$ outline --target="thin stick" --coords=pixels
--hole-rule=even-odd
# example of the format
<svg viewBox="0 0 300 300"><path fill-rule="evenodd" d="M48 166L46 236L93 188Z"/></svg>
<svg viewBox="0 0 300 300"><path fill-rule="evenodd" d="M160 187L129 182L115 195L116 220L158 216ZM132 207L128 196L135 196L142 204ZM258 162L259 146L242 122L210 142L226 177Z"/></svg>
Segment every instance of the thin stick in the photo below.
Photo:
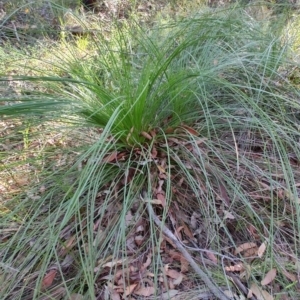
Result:
<svg viewBox="0 0 300 300"><path fill-rule="evenodd" d="M200 277L215 297L216 297L221 300L230 300L230 298L225 295L212 281L205 272L201 270L201 269L183 246L177 239L173 233L161 222L154 212L152 206L149 202L147 202L147 206L149 215L149 217L153 219L155 223L162 231L166 236L172 240L178 249L189 263L194 270Z"/></svg>
<svg viewBox="0 0 300 300"><path fill-rule="evenodd" d="M238 289L243 292L246 297L249 293L249 290L245 286L240 280L238 277L238 276L231 274L227 272L226 273L232 280ZM249 300L257 300L257 299L253 294L253 296L246 298Z"/></svg>

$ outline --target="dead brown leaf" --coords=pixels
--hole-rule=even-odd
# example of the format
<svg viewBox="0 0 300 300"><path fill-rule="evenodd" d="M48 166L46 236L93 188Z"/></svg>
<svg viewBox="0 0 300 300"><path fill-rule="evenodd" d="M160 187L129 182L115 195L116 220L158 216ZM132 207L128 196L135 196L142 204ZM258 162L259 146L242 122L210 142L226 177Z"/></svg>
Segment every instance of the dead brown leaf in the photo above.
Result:
<svg viewBox="0 0 300 300"><path fill-rule="evenodd" d="M144 297L148 297L154 294L155 292L155 288L150 286L151 287L142 287L138 289L135 291L134 292L135 295L144 296Z"/></svg>
<svg viewBox="0 0 300 300"><path fill-rule="evenodd" d="M257 284L253 283L250 288L250 289L255 296L256 296L257 300L274 300L273 296L272 296L266 291L259 287Z"/></svg>
<svg viewBox="0 0 300 300"><path fill-rule="evenodd" d="M182 241L182 237L181 230L183 230L183 226L181 226L177 228L176 227L175 234L178 238L178 239Z"/></svg>
<svg viewBox="0 0 300 300"><path fill-rule="evenodd" d="M260 234L259 236L257 229L251 224L249 224L248 229L247 227L249 234L250 232L251 237L255 239L255 240L260 238Z"/></svg>
<svg viewBox="0 0 300 300"><path fill-rule="evenodd" d="M192 240L196 239L195 238L193 234L189 228L184 221L183 223L182 221L183 230L184 232L187 236L188 237Z"/></svg>
<svg viewBox="0 0 300 300"><path fill-rule="evenodd" d="M262 287L263 286L267 285L272 282L275 278L277 273L277 270L274 268L272 269L266 274L264 278L261 282Z"/></svg>
<svg viewBox="0 0 300 300"><path fill-rule="evenodd" d="M293 282L297 281L297 276L289 272L284 269L283 268L282 272L289 280Z"/></svg>
<svg viewBox="0 0 300 300"><path fill-rule="evenodd" d="M126 273L126 274L130 273L130 268L123 268L119 270L113 275L115 276L112 276L112 274L107 277L114 280L111 280L116 283L119 283L120 279L121 280L120 284L124 283L123 282L122 276Z"/></svg>
<svg viewBox="0 0 300 300"><path fill-rule="evenodd" d="M173 280L172 282L174 286L178 285L182 282L183 278L184 277L182 273L180 273L179 277Z"/></svg>
<svg viewBox="0 0 300 300"><path fill-rule="evenodd" d="M117 151L113 151L112 153L104 157L103 160L104 163L109 163L114 161L115 160L116 160L118 153Z"/></svg>
<svg viewBox="0 0 300 300"><path fill-rule="evenodd" d="M123 295L123 298L127 297L127 296L132 294L136 287L137 287L138 283L133 283L135 284L131 284L131 285L126 287Z"/></svg>
<svg viewBox="0 0 300 300"><path fill-rule="evenodd" d="M103 265L103 267L107 267L111 268L115 266L116 265L122 264L124 261L123 259L120 260L108 262Z"/></svg>
<svg viewBox="0 0 300 300"><path fill-rule="evenodd" d="M187 273L189 270L189 263L182 255L182 257L180 261L181 265L181 273Z"/></svg>
<svg viewBox="0 0 300 300"><path fill-rule="evenodd" d="M144 137L149 140L152 140L152 136L146 132L142 131L140 134Z"/></svg>
<svg viewBox="0 0 300 300"><path fill-rule="evenodd" d="M183 128L191 134L195 136L199 136L199 133L194 129L186 125L182 124L181 127Z"/></svg>
<svg viewBox="0 0 300 300"><path fill-rule="evenodd" d="M263 255L266 249L266 242L263 242L258 249L257 254L260 259Z"/></svg>
<svg viewBox="0 0 300 300"><path fill-rule="evenodd" d="M127 153L125 152L119 152L117 156L117 161L124 161L127 155Z"/></svg>
<svg viewBox="0 0 300 300"><path fill-rule="evenodd" d="M53 269L49 271L44 277L42 281L42 289L46 289L50 287L52 284L54 280L57 273L57 269Z"/></svg>
<svg viewBox="0 0 300 300"><path fill-rule="evenodd" d="M247 242L247 243L242 244L236 248L235 252L234 253L235 255L239 254L239 253L247 250L253 248L257 247L256 243L251 242Z"/></svg>
<svg viewBox="0 0 300 300"><path fill-rule="evenodd" d="M246 258L250 258L254 259L253 257L257 255L258 247L252 247L254 248L250 248L245 251L244 250L243 257Z"/></svg>
<svg viewBox="0 0 300 300"><path fill-rule="evenodd" d="M141 270L146 270L147 268L151 263L152 258L152 254L150 252L147 256L147 258L146 262L142 265Z"/></svg>
<svg viewBox="0 0 300 300"><path fill-rule="evenodd" d="M157 165L157 167L160 173L165 174L166 172L165 168L159 165Z"/></svg>
<svg viewBox="0 0 300 300"><path fill-rule="evenodd" d="M187 260L185 258L181 253L176 251L177 250L170 250L168 253L171 258L180 262L181 266L181 273L185 273L188 272L189 268L189 264Z"/></svg>
<svg viewBox="0 0 300 300"><path fill-rule="evenodd" d="M144 201L152 204L163 205L163 202L161 200L157 199L152 199L150 200L146 200Z"/></svg>
<svg viewBox="0 0 300 300"><path fill-rule="evenodd" d="M211 251L207 250L206 249L205 253L208 259L215 263L216 264L218 263L218 259L217 258Z"/></svg>
<svg viewBox="0 0 300 300"><path fill-rule="evenodd" d="M157 200L159 200L160 201L162 206L165 207L166 205L166 199L164 194L162 193L157 193L156 196Z"/></svg>
<svg viewBox="0 0 300 300"><path fill-rule="evenodd" d="M229 207L230 205L230 200L228 196L227 191L224 185L222 184L224 183L219 183L219 189L221 197L221 198L226 206Z"/></svg>
<svg viewBox="0 0 300 300"><path fill-rule="evenodd" d="M155 137L157 134L156 130L150 130L150 133L152 137Z"/></svg>
<svg viewBox="0 0 300 300"><path fill-rule="evenodd" d="M115 290L115 292L119 294L124 293L124 288L122 286L118 286Z"/></svg>
<svg viewBox="0 0 300 300"><path fill-rule="evenodd" d="M229 272L240 272L245 270L245 268L243 264L241 263L237 264L236 264L232 266L229 266L225 267L225 270Z"/></svg>
<svg viewBox="0 0 300 300"><path fill-rule="evenodd" d="M170 134L174 132L174 128L170 127L166 129L165 132L166 134Z"/></svg>
<svg viewBox="0 0 300 300"><path fill-rule="evenodd" d="M165 240L171 245L173 245L171 246L175 249L178 247L176 245L168 236L164 235L164 240Z"/></svg>
<svg viewBox="0 0 300 300"><path fill-rule="evenodd" d="M171 269L169 269L169 265L167 263L164 267L164 271L165 275L166 275L171 278L174 279L178 279L181 275L181 273L175 270Z"/></svg>
<svg viewBox="0 0 300 300"><path fill-rule="evenodd" d="M76 241L76 235L74 235L70 237L65 243L65 245L64 245L59 253L60 256L65 256L69 249L70 249L75 245Z"/></svg>
<svg viewBox="0 0 300 300"><path fill-rule="evenodd" d="M251 289L248 290L247 299L249 299L253 297L253 293Z"/></svg>

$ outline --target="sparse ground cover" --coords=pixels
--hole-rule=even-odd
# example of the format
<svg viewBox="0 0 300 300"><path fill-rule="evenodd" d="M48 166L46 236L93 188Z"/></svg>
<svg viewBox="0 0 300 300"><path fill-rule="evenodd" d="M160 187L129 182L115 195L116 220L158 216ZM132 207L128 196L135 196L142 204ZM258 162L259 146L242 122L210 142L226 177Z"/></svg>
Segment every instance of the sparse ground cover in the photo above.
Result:
<svg viewBox="0 0 300 300"><path fill-rule="evenodd" d="M42 36L20 31L15 25L11 37L4 36L1 51L1 76L0 189L1 193L0 214L0 299L290 299L299 299L299 217L299 125L299 98L296 55L297 43L291 44L288 39L295 31L291 11L274 14L271 6L234 6L212 9L201 4L188 7L185 2L127 2L121 6L100 5L94 12L82 10L78 4L40 1L37 9L48 7L52 20ZM1 25L8 24L11 17L24 22L22 15L6 16L7 20ZM8 1L3 7L4 13L10 9Z"/></svg>

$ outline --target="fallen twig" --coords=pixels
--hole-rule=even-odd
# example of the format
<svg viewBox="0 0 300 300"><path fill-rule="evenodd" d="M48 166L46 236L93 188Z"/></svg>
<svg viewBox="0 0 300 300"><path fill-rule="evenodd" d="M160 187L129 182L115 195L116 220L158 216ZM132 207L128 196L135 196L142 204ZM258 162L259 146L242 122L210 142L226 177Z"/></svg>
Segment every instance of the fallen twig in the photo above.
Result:
<svg viewBox="0 0 300 300"><path fill-rule="evenodd" d="M236 286L244 295L248 297L247 299L252 300L257 300L257 298L253 295L249 297L248 298L249 291L247 287L242 283L238 277L238 276L235 275L230 273L231 272L226 272L226 273L232 280Z"/></svg>
<svg viewBox="0 0 300 300"><path fill-rule="evenodd" d="M162 232L169 238L172 240L178 249L189 263L194 270L200 277L202 280L213 294L216 297L221 300L230 300L230 298L225 295L212 281L205 272L201 270L201 269L183 246L177 239L173 233L161 222L154 212L152 205L148 202L147 201L147 206L150 219L151 218L152 218L156 225L161 228Z"/></svg>

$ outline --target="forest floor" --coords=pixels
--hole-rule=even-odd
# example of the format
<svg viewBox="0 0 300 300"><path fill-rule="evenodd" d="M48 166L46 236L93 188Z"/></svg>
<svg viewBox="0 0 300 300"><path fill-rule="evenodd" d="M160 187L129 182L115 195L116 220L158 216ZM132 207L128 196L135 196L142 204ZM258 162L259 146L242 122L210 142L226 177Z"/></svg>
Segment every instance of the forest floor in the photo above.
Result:
<svg viewBox="0 0 300 300"><path fill-rule="evenodd" d="M72 127L62 121L63 115L56 121L51 120L52 107L42 123L39 109L35 110L38 118L7 117L12 101L25 103L37 93L47 100L51 94L58 97L57 89L65 86L66 96L70 87L77 89L74 79L91 80L80 76L86 71L98 69L93 65L98 48L92 47L98 33L110 42L117 31L114 26L127 29L130 20L141 27L150 29L159 23L175 22L183 20L196 10L210 10L203 1L107 1L88 9L76 1L50 1L5 0L0 2L0 71L2 79L0 90L0 113L6 118L0 119L0 216L3 220L0 227L0 299L67 299L72 300L101 299L219 299L286 300L300 298L300 191L300 156L298 131L300 127L298 99L299 69L296 62L276 69L275 79L264 74L254 83L256 74L243 78L251 87L248 92L238 79L229 87L203 91L203 97L212 92L213 97L219 99L212 110L204 107L199 110L202 114L195 122L172 123L175 116L162 116L161 128L165 126L162 137L158 128L137 132L137 138L143 137L143 147L130 147L135 133L133 125L123 140L128 147L118 147L117 139L100 127ZM235 99L223 96L227 88L237 94L243 102L253 91L253 99L262 93L270 101L260 105L254 101L248 106L251 116L245 112L247 105L234 106ZM101 182L102 188L97 190L87 175L85 190L77 198L81 185L78 174L85 176L88 169L97 183ZM218 71L216 81L222 84L235 77L234 69L227 68L228 73ZM91 159L109 178L103 183L90 163ZM271 12L264 6L254 14L259 21L262 13L271 18ZM136 173L149 176L149 190L145 191L146 184ZM108 74L109 90L119 91L123 87L116 87ZM78 95L85 95L96 87L97 77L92 88L82 91L78 87ZM98 152L95 146L109 143L111 148ZM215 58L210 63L216 70L221 63ZM274 108L274 104L276 96L284 105ZM59 76L67 81L52 86ZM59 66L62 56L69 69ZM242 124L250 124L253 116L253 127L242 128ZM56 182L59 188L56 196L52 195ZM130 199L125 196L127 188L132 190ZM48 74L46 86L39 83ZM209 53L214 51L213 46L207 53L207 61L211 59ZM89 62L80 69L82 60ZM170 88L181 84L174 81ZM228 106L221 104L223 100L229 102ZM213 130L208 129L211 119ZM189 89L183 98L190 95ZM101 144L101 135L106 142ZM143 95L140 90L137 99Z"/></svg>

